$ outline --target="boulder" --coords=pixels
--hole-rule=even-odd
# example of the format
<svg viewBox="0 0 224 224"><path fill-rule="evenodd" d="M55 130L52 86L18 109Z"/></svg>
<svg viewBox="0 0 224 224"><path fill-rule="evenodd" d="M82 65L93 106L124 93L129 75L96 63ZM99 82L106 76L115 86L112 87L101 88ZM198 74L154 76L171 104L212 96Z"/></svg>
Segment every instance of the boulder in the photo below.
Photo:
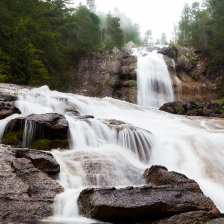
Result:
<svg viewBox="0 0 224 224"><path fill-rule="evenodd" d="M4 145L0 145L0 183L0 223L22 223L26 221L36 221L52 215L53 213L53 206L54 198L58 193L63 192L63 188L53 179L44 172L42 171L44 166L41 168L42 170L39 169L40 165L37 165L35 159L27 159L33 157L30 152L24 150L24 154L27 158L23 158L23 153L21 153L21 149L17 150ZM39 161L42 160L40 154L37 156ZM45 159L47 155L43 154L43 162ZM56 161L54 161L54 166L56 166Z"/></svg>
<svg viewBox="0 0 224 224"><path fill-rule="evenodd" d="M0 94L0 120L12 115L12 114L16 113L21 114L21 111L15 106L15 102L17 99L17 97L10 95L4 94Z"/></svg>
<svg viewBox="0 0 224 224"><path fill-rule="evenodd" d="M78 203L81 214L89 218L93 218L108 222L117 223L150 223L154 221L168 218L192 212L198 212L192 214L196 217L200 218L204 214L212 214L209 216L215 218L220 216L220 213L210 198L204 196L198 184L193 180L189 179L184 175L174 172L169 172L165 167L159 166L154 166L151 168L146 170L144 175L146 176L147 182L151 181L152 185L150 184L139 187L129 187L117 189L113 187L107 188L91 188L83 190L80 194L78 199ZM175 218L180 220L184 218L180 216ZM193 215L188 215L193 221Z"/></svg>
<svg viewBox="0 0 224 224"><path fill-rule="evenodd" d="M40 142L35 143L35 145L39 150L43 146L44 151L50 149L49 147L50 143L49 140L53 141L56 140L68 140L69 132L69 125L65 117L62 115L54 113L49 113L47 114L33 114L26 117L21 117L11 120L7 125L2 139L2 143L17 146L21 145L23 141L23 147L31 147L34 142L40 140ZM67 141L67 146L69 143Z"/></svg>
<svg viewBox="0 0 224 224"><path fill-rule="evenodd" d="M156 166L151 166L150 168L146 169L143 175L146 181L146 184L149 184L157 186L168 185L178 184L183 182L187 182L189 179L183 174L176 172L172 171L168 171L168 170L166 167L162 166L154 165Z"/></svg>
<svg viewBox="0 0 224 224"><path fill-rule="evenodd" d="M166 55L171 58L174 59L175 59L177 55L177 51L173 45L169 45L171 46L165 47L163 48L158 51L158 53L160 53L164 55Z"/></svg>
<svg viewBox="0 0 224 224"><path fill-rule="evenodd" d="M193 211L200 211L211 212L218 216L219 212L213 202L208 198L204 196L196 182L193 181L188 183L184 183L175 187L170 185L158 186L160 187L147 185L140 187L129 187L121 189L112 188L98 189L86 189L81 192L78 199L78 203L80 211L85 217L98 219L104 221L120 223L120 222L128 223L132 220L144 219L150 221L161 219L161 217L169 217L178 214Z"/></svg>
<svg viewBox="0 0 224 224"><path fill-rule="evenodd" d="M52 154L48 152L32 150L21 148L16 148L18 149L14 149L11 151L15 152L17 158L25 158L30 160L35 167L44 172L50 174L58 174L60 171L60 166L55 159Z"/></svg>
<svg viewBox="0 0 224 224"><path fill-rule="evenodd" d="M189 212L178 214L166 219L154 222L152 223L155 224L185 224L200 223L219 224L219 222L215 223L217 222L210 221L209 220L213 219L216 220L220 220L223 218L218 219L214 219L218 217L219 217L219 214L215 214L211 212L199 211L195 211L193 212ZM221 221L220 224L222 223ZM209 222L207 222L208 220Z"/></svg>
<svg viewBox="0 0 224 224"><path fill-rule="evenodd" d="M170 113L183 115L192 116L198 116L217 117L222 118L223 116L223 103L220 103L208 101L202 101L197 99L195 100L191 100L185 103L179 101L169 102L171 103L166 103L160 107L160 110Z"/></svg>

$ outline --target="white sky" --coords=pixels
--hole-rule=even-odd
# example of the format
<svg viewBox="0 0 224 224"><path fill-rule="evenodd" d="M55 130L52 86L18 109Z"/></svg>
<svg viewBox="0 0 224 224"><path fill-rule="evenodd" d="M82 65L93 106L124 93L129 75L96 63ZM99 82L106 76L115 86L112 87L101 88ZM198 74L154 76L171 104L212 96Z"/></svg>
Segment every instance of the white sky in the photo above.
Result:
<svg viewBox="0 0 224 224"><path fill-rule="evenodd" d="M177 24L180 18L184 3L188 3L191 5L194 1L202 2L202 0L95 0L97 7L97 11L102 11L106 13L110 11L113 13L115 7L117 7L120 11L124 13L131 19L133 23L136 23L140 25L142 34L144 34L148 29L152 30L152 34L154 39L160 39L163 32L165 32L168 40L172 37L173 27L174 27L173 23ZM74 0L77 5L80 1L84 4L87 2L84 0Z"/></svg>

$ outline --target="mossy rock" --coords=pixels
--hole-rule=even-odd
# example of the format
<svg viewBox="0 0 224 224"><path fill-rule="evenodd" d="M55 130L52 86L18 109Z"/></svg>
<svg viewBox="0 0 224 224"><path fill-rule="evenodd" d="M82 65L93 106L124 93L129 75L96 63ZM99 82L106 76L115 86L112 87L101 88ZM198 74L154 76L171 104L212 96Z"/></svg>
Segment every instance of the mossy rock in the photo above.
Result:
<svg viewBox="0 0 224 224"><path fill-rule="evenodd" d="M182 107L176 107L175 110L176 113L178 113L184 108Z"/></svg>
<svg viewBox="0 0 224 224"><path fill-rule="evenodd" d="M65 149L69 149L70 147L69 148L70 144L70 140L68 139L64 139L66 140L55 140L51 141L50 145L51 149L58 149L56 148Z"/></svg>
<svg viewBox="0 0 224 224"><path fill-rule="evenodd" d="M51 148L50 144L52 141L48 139L40 139L32 143L31 148L31 149L46 150L50 150Z"/></svg>
<svg viewBox="0 0 224 224"><path fill-rule="evenodd" d="M70 144L70 140L69 139L61 140L56 139L58 140L43 139L39 139L32 143L31 148L32 149L44 150L59 149L57 148L64 149L69 149Z"/></svg>
<svg viewBox="0 0 224 224"><path fill-rule="evenodd" d="M8 131L4 131L2 138L2 143L8 145L18 145L19 143L18 133L16 132Z"/></svg>

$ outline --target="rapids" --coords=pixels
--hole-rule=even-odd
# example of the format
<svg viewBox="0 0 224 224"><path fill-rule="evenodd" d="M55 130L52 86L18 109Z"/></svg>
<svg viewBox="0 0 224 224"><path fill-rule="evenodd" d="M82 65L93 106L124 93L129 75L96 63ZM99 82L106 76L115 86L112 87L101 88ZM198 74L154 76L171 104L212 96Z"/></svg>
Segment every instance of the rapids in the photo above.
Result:
<svg viewBox="0 0 224 224"><path fill-rule="evenodd" d="M61 171L58 177L58 181L66 190L55 198L54 216L48 218L45 222L68 223L89 223L98 222L80 216L77 204L77 199L80 192L83 188L113 186L118 187L144 184L143 174L144 170L152 165L164 165L170 170L180 172L197 181L205 194L211 198L220 210L224 213L224 182L223 178L224 172L224 137L224 123L222 119L178 116L170 114L154 109L147 109L147 99L142 95L140 106L109 98L100 99L52 91L46 86L34 89L22 89L18 91L19 98L15 105L21 110L22 114L12 116L0 121L0 138L8 121L16 117L30 115L28 114L59 113L65 115L70 127L70 136L72 140L71 150L51 150L61 167ZM153 83L163 83L164 89L157 95L154 101L149 102L149 107L158 107L162 102L173 99L172 87L166 88L168 81L158 72L158 80L154 79ZM119 132L108 127L104 121L110 119L115 119L142 129L132 129L128 126ZM82 115L92 115L95 119L81 120L72 115L71 110L77 111ZM151 56L141 57L147 62ZM142 67L138 66L138 75ZM157 64L161 59L155 58ZM162 92L169 96L161 94ZM8 91L16 91L11 89Z"/></svg>

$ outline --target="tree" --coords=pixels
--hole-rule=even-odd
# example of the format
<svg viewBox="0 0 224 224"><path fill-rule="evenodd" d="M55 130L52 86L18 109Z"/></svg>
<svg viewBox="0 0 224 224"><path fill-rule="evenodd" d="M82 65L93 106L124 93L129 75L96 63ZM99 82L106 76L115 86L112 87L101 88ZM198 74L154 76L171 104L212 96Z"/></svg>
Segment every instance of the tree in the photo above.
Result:
<svg viewBox="0 0 224 224"><path fill-rule="evenodd" d="M23 19L21 19L18 23L14 32L13 38L11 39L9 49L9 56L10 74L8 78L8 81L18 84L22 84L26 85L29 83L31 76L31 66L30 68L32 54L32 50L31 50L33 47L28 38L26 32L25 24Z"/></svg>
<svg viewBox="0 0 224 224"><path fill-rule="evenodd" d="M124 44L124 35L122 29L120 27L120 22L119 24L120 19L117 17L113 17L111 13L108 13L106 19L105 39L106 40L110 40L110 44L112 39L113 45L113 47L117 47L119 48L123 46ZM109 49L111 49L111 43L110 46L108 45L105 46ZM104 43L107 44L107 43L108 42Z"/></svg>
<svg viewBox="0 0 224 224"><path fill-rule="evenodd" d="M191 9L188 4L185 4L182 13L181 19L179 23L179 38L178 36L179 42L180 42L185 44L189 46L190 34L191 18Z"/></svg>
<svg viewBox="0 0 224 224"><path fill-rule="evenodd" d="M95 12L96 10L95 0L86 0L88 9L92 12Z"/></svg>
<svg viewBox="0 0 224 224"><path fill-rule="evenodd" d="M168 43L167 39L166 38L166 34L164 33L162 33L161 40L160 39L161 44L167 45Z"/></svg>
<svg viewBox="0 0 224 224"><path fill-rule="evenodd" d="M151 30L147 30L147 31L144 36L144 43L145 45L149 45L149 44L152 40L152 31Z"/></svg>

